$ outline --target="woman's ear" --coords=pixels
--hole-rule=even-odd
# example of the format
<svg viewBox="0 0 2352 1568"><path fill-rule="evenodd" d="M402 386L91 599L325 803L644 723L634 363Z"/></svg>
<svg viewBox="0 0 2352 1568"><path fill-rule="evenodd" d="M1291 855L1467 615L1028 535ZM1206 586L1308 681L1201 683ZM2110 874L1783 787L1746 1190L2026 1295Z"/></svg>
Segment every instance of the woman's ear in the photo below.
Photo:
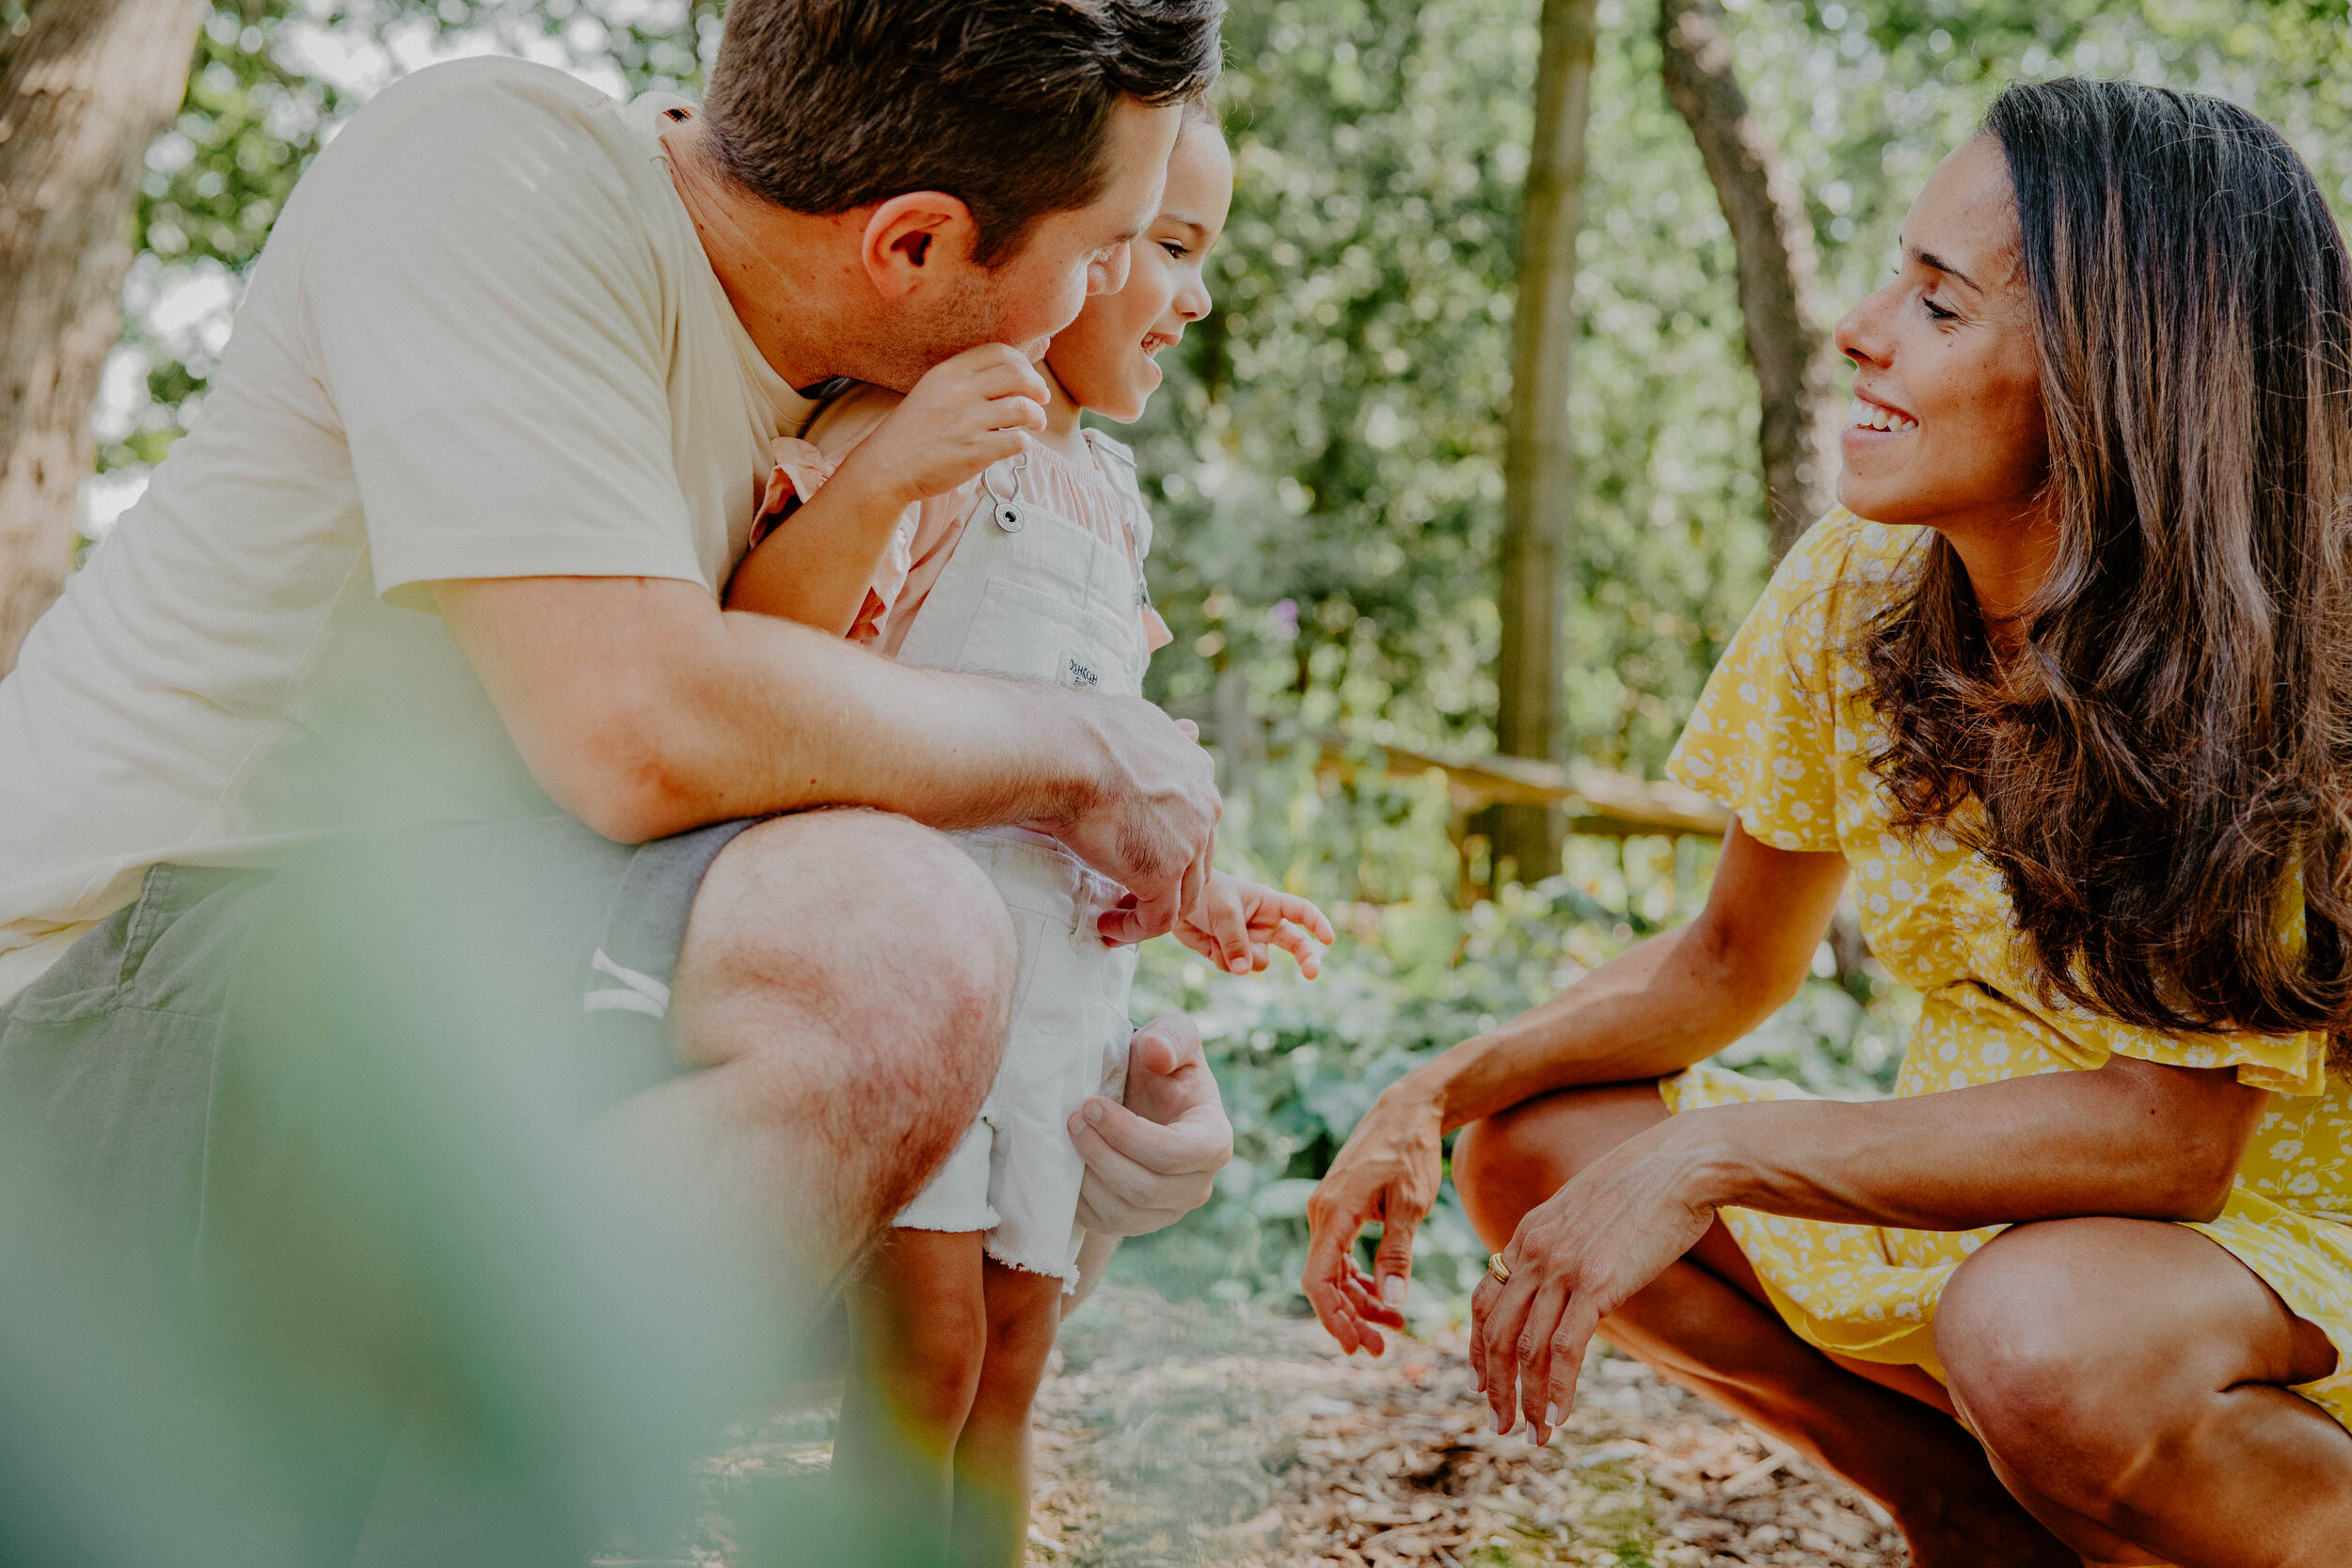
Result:
<svg viewBox="0 0 2352 1568"><path fill-rule="evenodd" d="M885 298L900 299L917 289L924 279L968 266L977 239L977 224L968 207L959 198L946 193L926 191L897 195L874 206L861 235L861 261L871 282Z"/></svg>

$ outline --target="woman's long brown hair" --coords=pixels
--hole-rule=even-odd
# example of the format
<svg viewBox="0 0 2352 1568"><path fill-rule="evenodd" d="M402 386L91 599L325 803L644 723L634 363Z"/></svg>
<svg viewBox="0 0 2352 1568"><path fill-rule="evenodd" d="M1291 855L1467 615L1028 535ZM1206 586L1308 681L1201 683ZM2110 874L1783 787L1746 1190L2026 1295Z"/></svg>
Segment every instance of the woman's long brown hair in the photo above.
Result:
<svg viewBox="0 0 2352 1568"><path fill-rule="evenodd" d="M2352 624L2347 624L2347 522L2352 501L2352 285L2343 236L2304 161L2261 119L2215 98L2125 84L2070 80L2010 86L1987 114L2011 175L2038 336L2058 551L2052 576L2024 610L2022 647L1996 657L1962 562L1940 535L1929 542L1917 578L1865 629L1869 691L1888 738L1872 764L1912 826L1947 822L1973 795L1985 813L1972 837L2000 871L2052 996L2161 1031L2330 1032L2345 1062L2352 779ZM2300 898L2302 942L2281 940Z"/></svg>

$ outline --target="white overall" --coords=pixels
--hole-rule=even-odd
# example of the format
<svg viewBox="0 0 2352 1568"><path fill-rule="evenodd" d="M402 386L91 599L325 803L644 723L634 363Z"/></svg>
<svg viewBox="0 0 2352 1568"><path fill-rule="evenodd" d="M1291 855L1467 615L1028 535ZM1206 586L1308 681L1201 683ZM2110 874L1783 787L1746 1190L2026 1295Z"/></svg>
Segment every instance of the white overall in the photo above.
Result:
<svg viewBox="0 0 2352 1568"><path fill-rule="evenodd" d="M899 1227L984 1232L987 1254L1007 1265L1076 1283L1081 1231L1074 1219L1084 1166L1066 1128L1069 1117L1092 1095L1120 1098L1131 1035L1127 1003L1136 965L1135 948L1104 946L1095 922L1124 892L1051 838L1013 827L953 835L987 872L1011 911L1021 948L1019 977L1004 1059L978 1118L934 1180L896 1219ZM1046 681L1114 694L1139 695L1148 651L1140 613L1150 524L1123 447L1090 437L1095 462L1120 498L1130 538L1125 550L1022 495L1018 460L993 467L947 563L919 609L898 657L906 663Z"/></svg>

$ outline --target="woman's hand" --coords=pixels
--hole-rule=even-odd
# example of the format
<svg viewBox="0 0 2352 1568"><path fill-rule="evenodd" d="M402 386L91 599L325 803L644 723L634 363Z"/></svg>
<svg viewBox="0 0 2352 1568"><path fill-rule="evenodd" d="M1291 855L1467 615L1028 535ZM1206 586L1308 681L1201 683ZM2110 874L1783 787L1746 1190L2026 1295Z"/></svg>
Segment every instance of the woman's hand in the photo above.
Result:
<svg viewBox="0 0 2352 1568"><path fill-rule="evenodd" d="M1437 1199L1442 1169L1442 1113L1408 1076L1386 1091L1351 1134L1307 1204L1311 1242L1303 1275L1303 1290L1323 1325L1349 1354L1361 1347L1377 1355L1386 1349L1380 1327L1401 1329L1414 1232ZM1377 1220L1384 1227L1375 1260L1376 1284L1355 1260L1354 1243L1365 1226Z"/></svg>
<svg viewBox="0 0 2352 1568"><path fill-rule="evenodd" d="M1511 1278L1501 1284L1489 1273L1473 1294L1470 1361L1493 1411L1497 1433L1509 1432L1524 1413L1543 1444L1571 1408L1584 1351L1599 1322L1688 1252L1709 1229L1715 1207L1693 1131L1704 1132L1705 1112L1668 1120L1617 1146L1526 1214L1502 1255Z"/></svg>

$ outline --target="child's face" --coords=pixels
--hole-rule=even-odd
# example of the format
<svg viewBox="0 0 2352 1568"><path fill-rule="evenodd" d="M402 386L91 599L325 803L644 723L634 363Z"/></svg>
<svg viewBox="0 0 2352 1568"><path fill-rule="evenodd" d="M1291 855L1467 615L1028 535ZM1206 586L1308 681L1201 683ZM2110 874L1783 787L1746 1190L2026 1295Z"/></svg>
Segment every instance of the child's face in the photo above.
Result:
<svg viewBox="0 0 2352 1568"><path fill-rule="evenodd" d="M1091 296L1073 324L1053 339L1046 361L1074 404L1125 423L1137 420L1163 375L1153 356L1180 341L1185 325L1205 315L1211 305L1201 265L1221 233L1230 209L1233 180L1232 159L1217 126L1208 119L1187 119L1171 153L1161 210L1133 245L1127 282L1118 293Z"/></svg>

